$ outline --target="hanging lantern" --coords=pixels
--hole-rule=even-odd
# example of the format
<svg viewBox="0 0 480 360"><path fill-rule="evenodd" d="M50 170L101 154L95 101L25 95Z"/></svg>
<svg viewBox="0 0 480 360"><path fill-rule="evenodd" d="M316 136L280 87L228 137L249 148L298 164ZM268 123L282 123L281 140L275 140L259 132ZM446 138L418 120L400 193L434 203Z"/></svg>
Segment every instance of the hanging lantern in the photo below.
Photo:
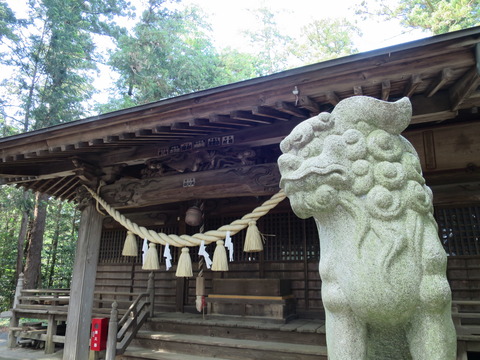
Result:
<svg viewBox="0 0 480 360"><path fill-rule="evenodd" d="M190 225L191 226L199 226L202 222L202 212L199 207L195 206L191 206L186 212L185 220L186 224Z"/></svg>

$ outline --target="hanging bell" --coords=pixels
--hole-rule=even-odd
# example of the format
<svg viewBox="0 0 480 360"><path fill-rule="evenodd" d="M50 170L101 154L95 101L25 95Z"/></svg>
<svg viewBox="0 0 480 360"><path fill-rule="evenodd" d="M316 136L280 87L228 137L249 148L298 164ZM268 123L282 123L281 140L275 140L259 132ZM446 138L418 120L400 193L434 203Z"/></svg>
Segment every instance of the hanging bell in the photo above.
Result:
<svg viewBox="0 0 480 360"><path fill-rule="evenodd" d="M202 221L202 212L199 207L195 206L191 206L186 212L185 221L189 226L197 226L201 225Z"/></svg>

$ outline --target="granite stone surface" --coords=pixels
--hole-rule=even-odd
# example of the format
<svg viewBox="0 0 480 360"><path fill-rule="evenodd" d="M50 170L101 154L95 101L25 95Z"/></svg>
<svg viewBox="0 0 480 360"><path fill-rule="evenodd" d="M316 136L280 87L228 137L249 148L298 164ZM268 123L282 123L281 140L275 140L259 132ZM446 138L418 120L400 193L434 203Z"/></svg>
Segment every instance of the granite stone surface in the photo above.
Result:
<svg viewBox="0 0 480 360"><path fill-rule="evenodd" d="M278 161L282 177L281 184L290 200L294 212L301 218L314 217L318 226L321 254L319 269L322 281L322 297L326 312L327 346L330 360L397 359L453 360L456 356L456 335L451 316L451 292L446 277L446 255L437 234L437 225L433 217L432 195L423 178L419 159L414 147L400 134L409 124L413 112L408 97L392 103L358 95L341 101L331 113L322 113L299 124L281 144L283 154Z"/></svg>

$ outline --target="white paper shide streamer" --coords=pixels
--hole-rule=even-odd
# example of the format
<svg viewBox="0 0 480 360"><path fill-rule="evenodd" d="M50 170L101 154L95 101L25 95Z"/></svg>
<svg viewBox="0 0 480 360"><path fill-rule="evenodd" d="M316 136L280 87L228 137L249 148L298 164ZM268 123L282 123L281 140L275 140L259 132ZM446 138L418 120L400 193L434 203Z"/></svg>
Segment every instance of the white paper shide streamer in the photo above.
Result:
<svg viewBox="0 0 480 360"><path fill-rule="evenodd" d="M212 260L211 260L209 255L207 251L206 250L205 241L201 241L201 246L200 244L198 255L203 256L205 260L205 264L208 269L210 269L212 264Z"/></svg>
<svg viewBox="0 0 480 360"><path fill-rule="evenodd" d="M145 238L143 242L142 251L142 264L144 264L146 259L147 252L149 248L148 244L148 240Z"/></svg>
<svg viewBox="0 0 480 360"><path fill-rule="evenodd" d="M164 252L163 255L165 259L166 265L166 270L168 271L172 266L171 262L172 258L170 250L169 244L166 244L164 248Z"/></svg>
<svg viewBox="0 0 480 360"><path fill-rule="evenodd" d="M231 262L234 260L233 255L234 254L233 243L231 237L230 231L227 231L226 233L225 244L224 244L227 249L228 249L229 255L229 261Z"/></svg>

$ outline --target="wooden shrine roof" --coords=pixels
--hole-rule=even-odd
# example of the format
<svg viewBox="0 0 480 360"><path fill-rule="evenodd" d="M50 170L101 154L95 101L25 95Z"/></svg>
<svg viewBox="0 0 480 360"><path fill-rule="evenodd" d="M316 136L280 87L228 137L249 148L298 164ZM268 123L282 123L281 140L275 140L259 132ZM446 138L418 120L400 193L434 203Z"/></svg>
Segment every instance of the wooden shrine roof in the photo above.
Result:
<svg viewBox="0 0 480 360"><path fill-rule="evenodd" d="M267 76L197 92L140 106L0 139L0 184L14 184L72 201L77 188L84 182L93 182L98 176L111 183L116 179L118 168L143 164L148 160L163 157L185 145L194 146L198 142L220 141L220 145L227 144L234 135L235 145L258 146L277 144L299 122L322 111L330 111L340 100L356 95L365 95L392 101L408 95L413 105L412 130L428 128L446 124L463 124L480 120L477 113L480 106L480 27L469 29L302 67Z"/></svg>

